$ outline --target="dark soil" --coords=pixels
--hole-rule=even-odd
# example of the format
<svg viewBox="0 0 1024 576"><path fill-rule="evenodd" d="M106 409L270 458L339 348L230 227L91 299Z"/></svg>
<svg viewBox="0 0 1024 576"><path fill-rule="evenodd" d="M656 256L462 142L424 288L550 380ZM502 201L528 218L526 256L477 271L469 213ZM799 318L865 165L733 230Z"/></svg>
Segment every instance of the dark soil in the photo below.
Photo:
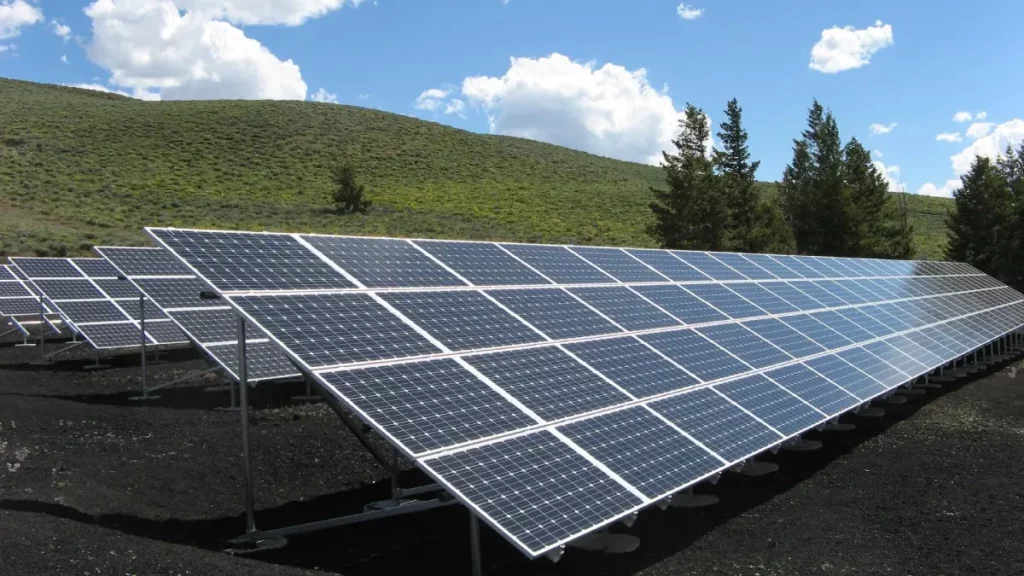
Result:
<svg viewBox="0 0 1024 576"><path fill-rule="evenodd" d="M0 574L206 574L289 575L335 573L349 575L469 573L467 513L459 506L291 537L288 547L239 556L223 552L244 529L239 413L219 410L229 404L228 392L204 392L217 379L209 377L160 391L158 400L137 402L140 369L137 355L109 358L110 369L83 371L92 358L83 346L48 368L27 365L39 352L0 344ZM816 435L825 448L811 453L785 453L765 458L781 463L781 472L757 480L728 473L717 485L698 488L721 497L721 504L698 510L645 510L632 528L614 528L642 538L638 551L615 557L569 549L559 564L528 560L488 529L481 529L486 574L730 574L758 576L801 574L1024 574L1024 377L1008 362L984 374L929 393L876 419L849 417L857 431ZM363 504L389 495L389 476L327 405L290 403L305 387L297 383L263 385L255 391L252 439L258 526L262 529L307 522L360 511ZM149 366L150 380L158 384L208 367L193 351L178 350L165 363ZM405 471L402 486L414 486L425 481L416 470Z"/></svg>

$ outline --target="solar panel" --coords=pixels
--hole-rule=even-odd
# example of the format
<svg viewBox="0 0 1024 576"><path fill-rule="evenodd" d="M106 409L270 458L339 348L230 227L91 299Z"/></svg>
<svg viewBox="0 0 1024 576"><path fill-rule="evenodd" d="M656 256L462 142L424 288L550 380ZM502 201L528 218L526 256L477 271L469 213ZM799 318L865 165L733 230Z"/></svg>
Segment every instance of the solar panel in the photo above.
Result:
<svg viewBox="0 0 1024 576"><path fill-rule="evenodd" d="M106 298L91 281L84 279L41 279L33 280L34 284L51 300L102 300Z"/></svg>
<svg viewBox="0 0 1024 576"><path fill-rule="evenodd" d="M436 286L465 286L464 282L438 264L409 241L388 239L320 236L302 236L301 238L341 267L366 287L413 287Z"/></svg>
<svg viewBox="0 0 1024 576"><path fill-rule="evenodd" d="M26 278L34 279L41 278L82 278L83 274L67 260L58 258L26 257L11 258L11 262L19 268Z"/></svg>
<svg viewBox="0 0 1024 576"><path fill-rule="evenodd" d="M868 260L682 252L650 250L386 239L367 248L342 241L348 251L338 256L298 243L338 275L365 287L303 288L309 278L292 278L294 268L273 272L260 264L215 277L200 273L200 280L222 295L220 303L245 313L256 332L300 362L315 382L365 421L523 551L532 557L617 519L869 401L952 356L965 340L982 344L1024 322L1024 308L999 285L976 289L972 276L936 277L946 266L892 266ZM190 230L192 246L176 254L198 271L218 263L221 238ZM445 284L417 264L428 261L473 285ZM272 294L260 294L261 287L236 289L238 278L259 278L260 285L293 284ZM398 256L389 247L382 256L378 246L402 246ZM245 258L257 258L262 248L251 250Z"/></svg>
<svg viewBox="0 0 1024 576"><path fill-rule="evenodd" d="M141 293L129 282L125 280L107 279L99 279L94 281L97 286L109 297L116 300L121 299L138 299Z"/></svg>
<svg viewBox="0 0 1024 576"><path fill-rule="evenodd" d="M0 298L4 299L15 298L32 298L32 293L19 282L15 280L0 282Z"/></svg>
<svg viewBox="0 0 1024 576"><path fill-rule="evenodd" d="M70 262L75 266L86 276L90 278L116 278L118 274L117 270L104 259L100 258L72 258Z"/></svg>

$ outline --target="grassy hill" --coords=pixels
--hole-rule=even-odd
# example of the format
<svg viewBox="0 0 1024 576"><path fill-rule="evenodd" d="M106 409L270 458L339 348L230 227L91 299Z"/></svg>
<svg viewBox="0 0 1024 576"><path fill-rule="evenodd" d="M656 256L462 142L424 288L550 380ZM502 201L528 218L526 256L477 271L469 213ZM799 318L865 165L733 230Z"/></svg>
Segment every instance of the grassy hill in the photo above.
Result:
<svg viewBox="0 0 1024 576"><path fill-rule="evenodd" d="M347 106L302 102L205 101L182 102L142 102L100 92L0 79L0 255L84 253L94 244L143 244L142 225L206 227L645 246L653 245L643 230L651 219L649 187L663 182L659 168L604 158L556 146L516 138L476 134L395 114ZM329 213L329 167L342 158L355 165L375 205L369 214L340 217ZM939 257L944 235L943 215L948 201L913 196L910 201L922 256Z"/></svg>

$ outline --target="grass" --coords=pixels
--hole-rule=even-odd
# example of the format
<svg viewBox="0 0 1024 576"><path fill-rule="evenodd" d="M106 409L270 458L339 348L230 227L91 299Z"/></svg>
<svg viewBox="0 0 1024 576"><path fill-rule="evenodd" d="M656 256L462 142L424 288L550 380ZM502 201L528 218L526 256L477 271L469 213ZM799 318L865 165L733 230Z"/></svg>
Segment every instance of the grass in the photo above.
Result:
<svg viewBox="0 0 1024 576"><path fill-rule="evenodd" d="M643 229L651 220L649 187L664 182L660 168L609 159L535 141L473 133L396 114L355 107L305 102L219 101L143 102L93 91L0 79L0 255L86 253L94 244L145 244L142 225L296 231L643 246L654 245ZM329 167L342 159L354 165L374 204L369 214L339 217L330 213ZM913 196L910 203L921 257L939 257L945 234L942 216L949 201Z"/></svg>

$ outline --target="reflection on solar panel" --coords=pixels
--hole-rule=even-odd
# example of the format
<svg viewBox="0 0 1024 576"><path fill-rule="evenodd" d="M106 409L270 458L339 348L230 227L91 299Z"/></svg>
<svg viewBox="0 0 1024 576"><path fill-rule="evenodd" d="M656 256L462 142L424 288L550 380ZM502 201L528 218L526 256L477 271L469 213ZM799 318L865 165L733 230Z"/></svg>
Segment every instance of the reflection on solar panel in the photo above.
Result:
<svg viewBox="0 0 1024 576"><path fill-rule="evenodd" d="M330 251L307 249L297 235L149 229L149 233L184 262L275 345L283 349L330 394L361 417L448 490L528 555L539 555L822 424L968 352L1024 325L1024 296L997 284L985 285L980 274L950 265L804 257L412 240L375 243L365 252L331 256ZM304 277L296 266L269 267L265 262L306 261L311 254L341 279L351 278L364 287L323 285L319 265ZM373 257L393 242L416 245L419 253L388 254L378 269ZM471 285L452 284L450 273Z"/></svg>
<svg viewBox="0 0 1024 576"><path fill-rule="evenodd" d="M206 288L195 277L189 268L165 250L159 248L97 247L96 252L103 256L118 273L128 279L118 281L137 293L139 289L147 296L147 332L151 335L161 336L164 325L155 326L149 320L156 313L169 319L175 330L179 330L233 378L237 379L238 352L237 347L238 322L237 313L223 301L199 297ZM246 362L249 382L299 377L300 374L284 353L264 339L254 337L255 331L247 336ZM139 314L137 297L133 304L125 304L126 309L134 318ZM150 310L150 302L157 310Z"/></svg>
<svg viewBox="0 0 1024 576"><path fill-rule="evenodd" d="M24 315L39 315L41 311L39 299L32 290L10 265L0 265L0 317L10 317ZM48 313L53 311L43 302L43 312Z"/></svg>

